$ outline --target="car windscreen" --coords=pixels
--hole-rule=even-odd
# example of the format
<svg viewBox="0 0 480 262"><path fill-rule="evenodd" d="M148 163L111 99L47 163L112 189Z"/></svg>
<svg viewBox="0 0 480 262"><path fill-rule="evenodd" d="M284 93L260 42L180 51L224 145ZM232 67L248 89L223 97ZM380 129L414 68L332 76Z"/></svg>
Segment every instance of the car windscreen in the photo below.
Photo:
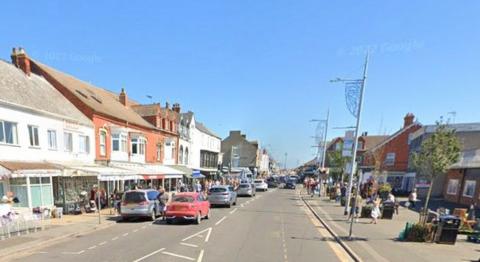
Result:
<svg viewBox="0 0 480 262"><path fill-rule="evenodd" d="M210 189L211 194L212 193L227 192L227 189L222 187L220 187L214 188L216 187Z"/></svg>
<svg viewBox="0 0 480 262"><path fill-rule="evenodd" d="M248 188L251 186L248 184L240 184L240 188Z"/></svg>
<svg viewBox="0 0 480 262"><path fill-rule="evenodd" d="M179 195L181 196L174 196L172 200L172 202L179 202L186 203L190 203L194 202L194 198L191 196L185 196Z"/></svg>
<svg viewBox="0 0 480 262"><path fill-rule="evenodd" d="M124 202L129 203L137 203L141 202L146 201L145 193L143 192L126 192L124 195Z"/></svg>

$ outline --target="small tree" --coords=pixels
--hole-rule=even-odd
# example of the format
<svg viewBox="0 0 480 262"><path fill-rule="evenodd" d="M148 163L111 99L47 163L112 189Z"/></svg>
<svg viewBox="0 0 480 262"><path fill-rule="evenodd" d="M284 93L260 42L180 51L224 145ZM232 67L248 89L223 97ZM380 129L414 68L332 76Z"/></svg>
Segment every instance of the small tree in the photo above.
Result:
<svg viewBox="0 0 480 262"><path fill-rule="evenodd" d="M443 124L437 123L437 129L432 135L423 141L419 152L413 154L413 164L416 170L421 172L424 176L430 180L430 184L425 203L424 210L426 212L430 198L433 184L438 175L446 173L451 165L458 161L460 153L460 143L455 134L455 130L449 128Z"/></svg>
<svg viewBox="0 0 480 262"><path fill-rule="evenodd" d="M347 157L342 156L342 152L338 150L334 151L328 152L328 157L329 165L330 167L334 167L337 171L331 173L339 176L341 181L343 182L343 179L345 170L344 170L347 163L348 159ZM335 180L339 179L335 176Z"/></svg>

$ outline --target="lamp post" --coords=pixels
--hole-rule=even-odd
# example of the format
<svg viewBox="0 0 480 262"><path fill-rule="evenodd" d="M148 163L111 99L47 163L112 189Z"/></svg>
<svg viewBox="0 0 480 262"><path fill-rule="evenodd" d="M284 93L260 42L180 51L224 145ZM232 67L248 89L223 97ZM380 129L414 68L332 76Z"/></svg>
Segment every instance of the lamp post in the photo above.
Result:
<svg viewBox="0 0 480 262"><path fill-rule="evenodd" d="M316 136L313 137L317 140L317 145L313 147L317 147L317 164L321 167L322 171L325 167L326 156L327 138L328 127L329 117L329 111L328 109L326 119L322 120L314 119L310 120L310 122L319 122L316 132ZM319 187L319 196L321 196L321 189L322 183L320 171L318 175ZM320 156L321 153L321 158Z"/></svg>
<svg viewBox="0 0 480 262"><path fill-rule="evenodd" d="M350 204L351 193L353 185L353 176L356 172L356 162L358 143L359 132L361 117L361 113L366 82L367 76L369 53L367 52L365 59L364 70L362 79L351 80L347 80L338 78L330 82L345 82L345 93L347 106L351 114L356 118L356 122L352 156L351 169L348 186L346 204L345 210L345 214L348 214L348 208ZM353 225L354 219L354 214L352 214L350 223L349 234L349 240L352 236ZM358 186L355 193L355 198L353 202L351 211L355 212L356 206L356 200L358 196ZM359 178L356 185L359 185L360 181Z"/></svg>

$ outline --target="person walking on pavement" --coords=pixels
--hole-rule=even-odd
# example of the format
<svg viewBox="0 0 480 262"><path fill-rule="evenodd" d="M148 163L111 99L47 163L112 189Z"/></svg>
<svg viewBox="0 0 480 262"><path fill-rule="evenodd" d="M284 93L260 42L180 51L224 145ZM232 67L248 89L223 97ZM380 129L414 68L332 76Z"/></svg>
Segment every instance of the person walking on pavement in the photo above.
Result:
<svg viewBox="0 0 480 262"><path fill-rule="evenodd" d="M414 189L413 190L410 194L408 198L409 203L413 210L414 208L415 210L415 204L417 200L417 191L418 190Z"/></svg>
<svg viewBox="0 0 480 262"><path fill-rule="evenodd" d="M371 212L371 216L372 220L371 223L373 224L377 224L378 217L382 214L380 214L379 201L375 201L374 204L374 206Z"/></svg>

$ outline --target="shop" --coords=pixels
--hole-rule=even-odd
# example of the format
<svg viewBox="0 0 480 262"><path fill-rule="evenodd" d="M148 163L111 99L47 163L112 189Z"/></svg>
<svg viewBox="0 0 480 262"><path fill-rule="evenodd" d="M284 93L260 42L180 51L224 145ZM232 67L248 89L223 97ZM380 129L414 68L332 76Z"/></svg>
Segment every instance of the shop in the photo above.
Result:
<svg viewBox="0 0 480 262"><path fill-rule="evenodd" d="M44 162L0 162L0 173L4 179L1 180L2 191L6 194L6 192L12 192L14 197L18 198L18 202L13 205L16 207L31 208L42 207L50 207L54 206L53 187L53 178L61 175L61 170L55 166Z"/></svg>

